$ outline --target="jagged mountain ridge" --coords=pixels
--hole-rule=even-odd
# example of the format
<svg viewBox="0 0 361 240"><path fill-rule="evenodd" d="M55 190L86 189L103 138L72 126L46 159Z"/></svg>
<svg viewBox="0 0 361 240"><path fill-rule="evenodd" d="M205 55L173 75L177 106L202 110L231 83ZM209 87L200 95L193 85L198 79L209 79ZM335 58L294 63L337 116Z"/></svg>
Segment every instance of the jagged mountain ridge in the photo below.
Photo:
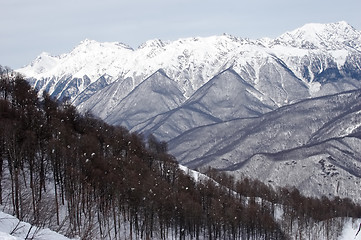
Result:
<svg viewBox="0 0 361 240"><path fill-rule="evenodd" d="M254 40L239 38L227 35L204 38L191 38L168 42L153 40L147 42L135 50L121 43L101 43L87 39L69 53L54 57L43 53L29 65L17 71L25 75L36 88L47 91L56 98L69 98L82 112L89 111L111 123L121 123L114 116L121 118L129 117L127 107L120 109L116 107L126 96L130 100L132 91L140 84L160 69L170 79L174 81L182 95L183 102L173 106L176 108L190 105L185 101L197 95L203 86L229 68L236 73L252 88L263 105L272 106L258 113L262 114L281 106L307 98L359 88L361 76L361 33L345 22L328 24L308 24L298 29L286 33L275 39L262 39ZM155 111L142 121L125 124L130 128L151 132L155 125L175 125L164 121L164 116L172 115L173 109ZM156 131L154 134L166 141L176 137L179 133L169 134L169 128L162 131ZM212 123L217 114L207 114L209 118L190 125L183 128L185 130L207 123ZM222 112L223 108L217 109L214 105L211 112ZM221 120L229 120L233 115L226 116ZM186 115L192 118L192 114L187 111ZM187 125L187 119L183 118L186 122L180 125ZM252 114L241 117L255 116Z"/></svg>
<svg viewBox="0 0 361 240"><path fill-rule="evenodd" d="M361 33L344 22L332 24L309 24L297 30L282 35L275 39L264 39L254 40L238 38L227 35L204 38L194 38L182 39L171 42L163 42L159 40L150 40L135 50L123 44L112 42L101 43L91 40L86 40L82 42L69 53L54 57L43 53L29 65L17 71L32 79L33 85L40 89L47 89L56 97L69 97L74 100L89 84L96 82L103 76L107 76L110 83L120 79L132 78L132 89L159 69L164 69L166 75L181 85L183 93L187 98L206 82L222 71L232 66L243 78L253 82L258 82L258 69L264 64L265 59L274 58L278 59L298 77L305 82L310 83L317 79L317 75L332 67L339 65L341 71L342 65L351 60L352 56L359 54L361 42ZM307 70L300 68L299 64L306 65ZM312 43L312 47L307 47L304 42ZM325 26L323 31L319 31L321 26ZM310 34L301 34L297 32L304 32ZM65 81L66 85L59 83ZM335 37L330 37L333 33Z"/></svg>

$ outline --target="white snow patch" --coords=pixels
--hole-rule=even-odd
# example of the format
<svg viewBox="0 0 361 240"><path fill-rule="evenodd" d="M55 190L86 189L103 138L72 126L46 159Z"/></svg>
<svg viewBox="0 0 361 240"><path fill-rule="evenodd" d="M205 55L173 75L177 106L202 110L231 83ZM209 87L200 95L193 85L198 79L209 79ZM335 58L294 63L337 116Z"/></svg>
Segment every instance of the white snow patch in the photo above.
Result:
<svg viewBox="0 0 361 240"><path fill-rule="evenodd" d="M198 182L200 177L201 174L202 176L202 174L196 171L190 169L182 165L179 165L179 168L184 172L194 179L195 182Z"/></svg>
<svg viewBox="0 0 361 240"><path fill-rule="evenodd" d="M346 50L336 50L334 51L330 51L330 52L334 59L337 64L337 65L339 68L345 64L348 54L348 51Z"/></svg>
<svg viewBox="0 0 361 240"><path fill-rule="evenodd" d="M313 96L320 91L322 85L318 82L313 82L309 83L309 92L311 96Z"/></svg>
<svg viewBox="0 0 361 240"><path fill-rule="evenodd" d="M11 236L11 235L4 232L0 232L0 239L3 240L16 240L20 239L13 236Z"/></svg>
<svg viewBox="0 0 361 240"><path fill-rule="evenodd" d="M66 237L48 229L44 229L36 227L37 226L32 226L28 223L20 221L20 220L13 216L5 213L0 211L0 240L19 240L26 239L49 240L47 239L56 240L70 240Z"/></svg>
<svg viewBox="0 0 361 240"><path fill-rule="evenodd" d="M354 130L358 129L361 125L361 122L360 122L356 124L348 127L349 128L345 129L345 133L344 135L346 136L353 133L354 131Z"/></svg>
<svg viewBox="0 0 361 240"><path fill-rule="evenodd" d="M350 240L354 239L357 240L361 240L361 231L356 237L356 234L358 230L361 223L361 219L359 219L356 221L350 219L345 225L340 237L339 236L339 240Z"/></svg>

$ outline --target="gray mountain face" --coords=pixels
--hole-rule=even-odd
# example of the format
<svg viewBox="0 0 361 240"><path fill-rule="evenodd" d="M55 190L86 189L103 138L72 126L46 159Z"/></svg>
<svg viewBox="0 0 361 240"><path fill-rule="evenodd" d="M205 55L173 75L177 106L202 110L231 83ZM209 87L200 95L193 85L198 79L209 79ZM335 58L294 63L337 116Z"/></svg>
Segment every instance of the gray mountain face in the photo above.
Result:
<svg viewBox="0 0 361 240"><path fill-rule="evenodd" d="M226 170L238 177L246 175L279 185L289 184L300 187L307 194L331 193L335 195L356 196L359 192L353 189L352 181L359 181L358 91L343 93L361 88L361 32L344 22L328 24L309 24L273 39L249 40L226 35L203 38L191 38L168 42L151 40L134 50L121 43L102 43L86 40L69 53L54 57L44 53L27 66L18 71L27 77L32 85L41 91L47 91L56 98L69 98L81 112L90 112L111 124L121 125L145 135L152 134L161 140L168 141L171 152L183 164L193 168L211 167ZM322 184L326 179L328 186Z"/></svg>
<svg viewBox="0 0 361 240"><path fill-rule="evenodd" d="M130 129L134 126L141 123L147 119L154 116L158 113L166 112L179 106L184 101L184 97L176 82L167 77L163 71L158 71L152 75L140 84L131 92L119 102L105 119L109 123L115 125L123 125Z"/></svg>
<svg viewBox="0 0 361 240"><path fill-rule="evenodd" d="M190 129L207 124L218 123L236 118L255 116L259 116L265 113L277 108L277 106L272 100L265 96L249 84L230 68L216 76L195 92L190 98L177 108L161 114L154 118L132 129L146 133L151 133L160 139L167 141Z"/></svg>
<svg viewBox="0 0 361 240"><path fill-rule="evenodd" d="M193 168L202 168L211 167L228 171L238 177L246 176L259 179L280 186L296 186L306 194L319 196L318 193L336 195L346 197L355 197L361 193L360 188L354 189L355 184L360 183L361 171L361 142L360 138L361 128L361 90L356 90L351 92L306 100L280 108L256 118L240 119L214 124L193 129L170 141L169 146L170 152L175 155L180 163Z"/></svg>

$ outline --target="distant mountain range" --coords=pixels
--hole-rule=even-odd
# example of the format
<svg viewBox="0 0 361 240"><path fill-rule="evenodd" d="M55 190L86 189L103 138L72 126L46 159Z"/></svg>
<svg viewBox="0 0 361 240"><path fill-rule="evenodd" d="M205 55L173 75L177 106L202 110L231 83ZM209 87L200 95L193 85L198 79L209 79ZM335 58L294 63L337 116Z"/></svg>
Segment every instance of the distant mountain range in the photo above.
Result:
<svg viewBox="0 0 361 240"><path fill-rule="evenodd" d="M118 124L147 135L152 134L161 140L168 141L170 150L182 164L196 168L213 167L233 172L237 177L248 176L260 179L271 184L297 186L306 194L314 195L325 194L354 197L360 196L359 184L361 175L359 127L361 123L359 102L361 82L361 33L344 21L330 24L309 24L273 39L266 38L254 40L225 35L202 38L190 38L167 42L156 39L147 42L135 50L121 43L101 43L90 40L83 41L69 53L58 56L43 53L27 66L16 71L25 75L31 84L41 91L47 91L57 99L67 98L82 112L90 112L111 124Z"/></svg>

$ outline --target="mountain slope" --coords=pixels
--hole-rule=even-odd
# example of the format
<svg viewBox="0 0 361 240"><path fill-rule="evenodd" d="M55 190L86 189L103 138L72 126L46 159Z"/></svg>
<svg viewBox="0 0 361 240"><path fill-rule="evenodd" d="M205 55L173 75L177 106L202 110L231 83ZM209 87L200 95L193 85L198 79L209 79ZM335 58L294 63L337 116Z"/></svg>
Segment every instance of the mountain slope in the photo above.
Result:
<svg viewBox="0 0 361 240"><path fill-rule="evenodd" d="M173 109L135 127L133 130L152 134L163 140L169 140L190 129L206 124L217 123L236 118L255 116L259 116L273 109L277 108L277 105L270 99L259 92L251 85L244 80L232 69L227 69L210 80L199 89L185 102L179 108Z"/></svg>
<svg viewBox="0 0 361 240"><path fill-rule="evenodd" d="M307 100L280 108L257 118L247 119L241 119L205 126L190 130L169 142L169 149L181 163L193 168L204 168L208 166L229 171L239 177L244 175L267 182L272 182L276 185L286 185L297 186L306 194L320 196L315 193L345 196L354 198L361 193L355 186L360 183L361 172L360 151L360 115L361 107L360 103L361 91L357 90L340 94ZM323 184L330 186L324 188ZM344 187L342 192L340 186Z"/></svg>
<svg viewBox="0 0 361 240"><path fill-rule="evenodd" d="M139 85L118 103L117 105L106 118L107 122L114 125L123 125L131 129L133 126L142 122L146 119L160 112L164 112L177 107L184 101L184 97L176 82L166 76L164 72L160 70L153 74ZM99 108L102 108L101 104Z"/></svg>
<svg viewBox="0 0 361 240"><path fill-rule="evenodd" d="M243 157L240 159L246 159L253 155L255 151L272 152L276 152L305 145L317 132L322 130L322 127L329 126L329 124L341 115L350 112L355 114L360 110L359 97L359 91L353 91L335 95L306 100L280 108L257 118L247 119L238 119L228 122L223 122L219 124L220 131L215 135L222 139L222 145L226 148L232 147L238 150L236 143L241 140L245 150L240 150ZM202 132L207 133L209 128L215 129L219 126L212 125L196 129L197 133L188 132L179 138L171 141L169 146L178 146L177 142L188 142L180 139L190 134L198 135ZM235 132L231 135L226 129L232 124L233 129L227 130ZM173 151L181 163L184 159ZM199 156L203 156L204 160L205 153L196 151ZM220 150L221 145L218 141L217 146L217 151ZM294 136L298 141L290 141ZM257 147L247 148L246 146L254 145ZM203 136L204 142L213 142L206 140ZM192 142L191 146L197 146ZM188 157L187 162L192 161ZM192 159L198 159L197 156ZM206 155L210 156L211 152ZM200 142L199 145L204 145ZM211 138L213 136L206 136Z"/></svg>

